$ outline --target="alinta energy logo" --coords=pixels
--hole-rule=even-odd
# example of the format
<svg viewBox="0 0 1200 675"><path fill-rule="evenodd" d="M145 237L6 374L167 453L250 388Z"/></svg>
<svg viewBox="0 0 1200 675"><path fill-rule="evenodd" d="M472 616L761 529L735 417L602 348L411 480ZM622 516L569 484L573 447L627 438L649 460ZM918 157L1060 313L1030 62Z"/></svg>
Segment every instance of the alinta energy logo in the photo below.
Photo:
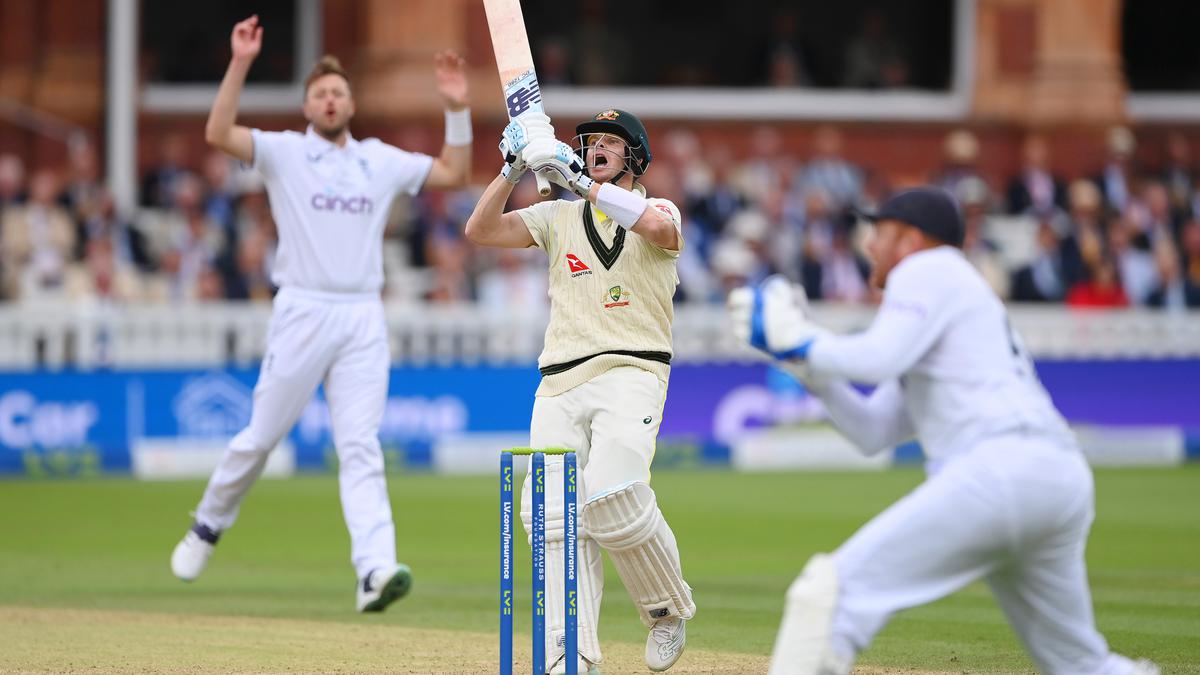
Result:
<svg viewBox="0 0 1200 675"><path fill-rule="evenodd" d="M349 196L338 195L330 192L312 194L309 205L315 210L321 212L328 212L353 215L367 215L373 213L373 202L365 195Z"/></svg>

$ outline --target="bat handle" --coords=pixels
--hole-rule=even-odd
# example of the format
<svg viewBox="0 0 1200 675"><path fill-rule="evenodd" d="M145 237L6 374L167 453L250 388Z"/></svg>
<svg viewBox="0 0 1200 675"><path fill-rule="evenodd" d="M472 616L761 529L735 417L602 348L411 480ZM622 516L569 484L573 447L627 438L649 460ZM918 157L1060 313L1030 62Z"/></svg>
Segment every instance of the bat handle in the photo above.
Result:
<svg viewBox="0 0 1200 675"><path fill-rule="evenodd" d="M551 195L551 185L547 178L540 173L535 171L534 174L537 184L539 194L544 197Z"/></svg>

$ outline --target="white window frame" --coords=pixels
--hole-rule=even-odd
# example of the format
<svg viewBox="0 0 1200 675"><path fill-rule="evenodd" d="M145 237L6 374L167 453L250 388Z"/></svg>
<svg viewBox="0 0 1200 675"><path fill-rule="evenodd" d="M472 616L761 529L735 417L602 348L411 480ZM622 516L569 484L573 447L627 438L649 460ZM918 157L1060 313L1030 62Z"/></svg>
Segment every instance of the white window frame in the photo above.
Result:
<svg viewBox="0 0 1200 675"><path fill-rule="evenodd" d="M1127 94L1126 107L1132 121L1136 123L1179 122L1200 122L1200 92L1193 93L1145 91Z"/></svg>
<svg viewBox="0 0 1200 675"><path fill-rule="evenodd" d="M322 48L321 16L322 0L294 0L296 20L294 72L289 84L246 84L239 100L239 113L282 113L296 111L303 100L303 81L309 69L318 58ZM143 112L161 114L191 114L208 112L217 94L219 84L177 84L149 83L143 88L140 98L140 107Z"/></svg>

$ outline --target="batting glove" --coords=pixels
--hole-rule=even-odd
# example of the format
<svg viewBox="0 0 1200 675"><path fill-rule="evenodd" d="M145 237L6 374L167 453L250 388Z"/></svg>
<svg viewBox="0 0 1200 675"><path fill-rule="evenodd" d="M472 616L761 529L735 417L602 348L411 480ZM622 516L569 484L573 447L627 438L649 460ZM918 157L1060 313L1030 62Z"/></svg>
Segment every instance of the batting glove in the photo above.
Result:
<svg viewBox="0 0 1200 675"><path fill-rule="evenodd" d="M515 121L506 126L499 144L499 149L505 163L500 173L509 183L516 184L527 170L527 164L522 153L528 143L524 128Z"/></svg>
<svg viewBox="0 0 1200 675"><path fill-rule="evenodd" d="M739 340L779 360L805 359L814 339L826 332L807 317L807 299L802 287L794 286L784 277L776 275L769 278L756 288L744 287L736 289L730 293L727 304L734 332Z"/></svg>
<svg viewBox="0 0 1200 675"><path fill-rule="evenodd" d="M515 118L504 128L499 146L505 164L500 173L511 183L517 183L526 170L527 164L524 158L524 152L533 141L543 146L554 141L554 131L549 119L544 113L529 111Z"/></svg>
<svg viewBox="0 0 1200 675"><path fill-rule="evenodd" d="M570 146L561 142L556 142L548 148L542 146L530 147L527 162L534 171L544 176L550 181L585 198L595 182L585 174L583 162Z"/></svg>

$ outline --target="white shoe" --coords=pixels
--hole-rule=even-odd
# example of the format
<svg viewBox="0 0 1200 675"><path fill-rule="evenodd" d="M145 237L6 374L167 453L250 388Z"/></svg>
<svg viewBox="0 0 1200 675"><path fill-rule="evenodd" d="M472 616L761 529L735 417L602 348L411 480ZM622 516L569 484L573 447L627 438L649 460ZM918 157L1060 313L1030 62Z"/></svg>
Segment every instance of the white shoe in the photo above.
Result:
<svg viewBox="0 0 1200 675"><path fill-rule="evenodd" d="M175 576L184 581L190 582L196 579L205 568L219 537L218 533L196 522L176 546L171 557L171 569Z"/></svg>
<svg viewBox="0 0 1200 675"><path fill-rule="evenodd" d="M1160 675L1160 669L1154 662L1144 659L1140 659L1133 664L1132 675Z"/></svg>
<svg viewBox="0 0 1200 675"><path fill-rule="evenodd" d="M677 662L684 650L686 641L685 620L677 617L668 617L657 621L651 629L646 643L645 662L650 671L659 672L667 670Z"/></svg>
<svg viewBox="0 0 1200 675"><path fill-rule="evenodd" d="M408 593L412 584L411 572L408 566L399 563L395 567L375 569L359 582L357 592L357 612L380 612L393 602L399 599Z"/></svg>
<svg viewBox="0 0 1200 675"><path fill-rule="evenodd" d="M577 670L578 675L601 675L600 669L581 655L578 655ZM566 671L566 665L565 654L559 654L557 658L547 672L550 675L565 675Z"/></svg>

